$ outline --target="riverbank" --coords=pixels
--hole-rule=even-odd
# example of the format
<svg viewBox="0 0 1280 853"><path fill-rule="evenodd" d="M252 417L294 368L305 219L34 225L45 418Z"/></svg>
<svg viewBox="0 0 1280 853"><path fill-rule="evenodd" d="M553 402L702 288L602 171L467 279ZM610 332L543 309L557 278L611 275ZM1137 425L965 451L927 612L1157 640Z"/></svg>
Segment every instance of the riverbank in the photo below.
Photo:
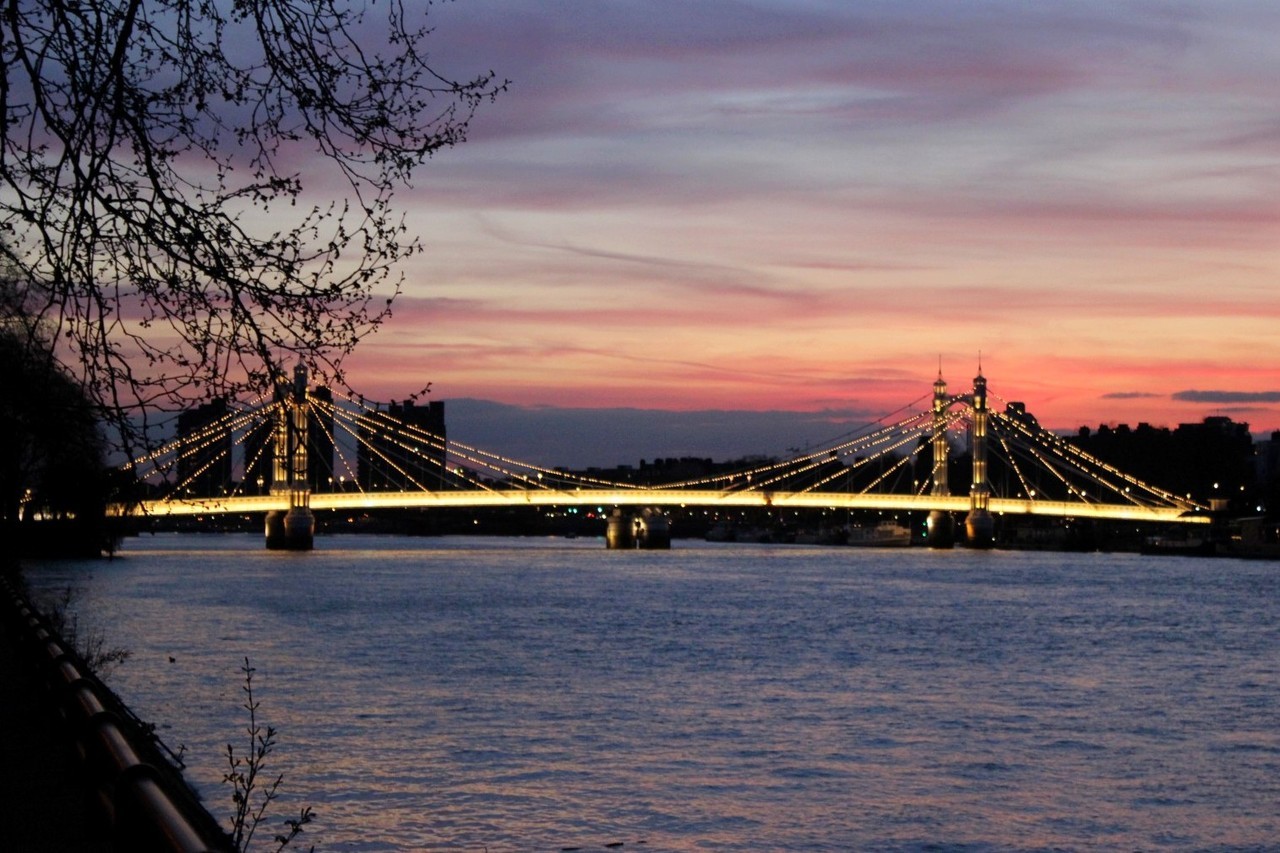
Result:
<svg viewBox="0 0 1280 853"><path fill-rule="evenodd" d="M9 631L0 632L0 684L4 685L5 700L0 703L0 726L5 734L0 739L0 761L6 772L0 774L0 798L5 848L36 853L61 853L65 851L104 853L116 849L108 840L107 826L97 817L87 776L77 759L71 739L57 722L54 711L28 667L22 661Z"/></svg>
<svg viewBox="0 0 1280 853"><path fill-rule="evenodd" d="M6 767L0 795L7 816L5 839L12 849L27 851L165 851L169 853L212 853L230 850L230 841L183 780L179 769L163 756L150 728L135 717L26 598L19 574L11 568L0 579L0 673L8 697L0 708L4 734L0 757Z"/></svg>

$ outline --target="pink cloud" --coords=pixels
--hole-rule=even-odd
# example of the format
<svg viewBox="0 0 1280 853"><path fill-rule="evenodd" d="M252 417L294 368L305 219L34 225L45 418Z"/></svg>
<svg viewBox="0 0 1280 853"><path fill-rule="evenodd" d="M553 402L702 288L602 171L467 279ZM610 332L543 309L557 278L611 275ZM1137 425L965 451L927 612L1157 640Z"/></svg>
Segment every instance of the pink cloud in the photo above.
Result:
<svg viewBox="0 0 1280 853"><path fill-rule="evenodd" d="M408 291L391 323L356 353L350 373L393 396L432 378L440 394L530 403L694 409L709 405L812 409L854 403L889 411L927 393L940 355L955 389L970 381L980 349L994 389L1027 403L1045 422L1063 428L1118 418L1170 422L1202 418L1205 405L1170 399L1189 387L1255 393L1276 388L1277 259L1274 143L1280 124L1274 91L1280 48L1260 35L1280 28L1280 10L1234 1L1204 9L1065 4L897 4L813 9L794 4L670 3L659 16L641 5L475 1L434 8L444 60L490 64L515 82L510 94L478 117L469 143L440 157L403 201L422 219L428 254L409 268ZM1280 407L1262 404L1250 416L1280 426Z"/></svg>

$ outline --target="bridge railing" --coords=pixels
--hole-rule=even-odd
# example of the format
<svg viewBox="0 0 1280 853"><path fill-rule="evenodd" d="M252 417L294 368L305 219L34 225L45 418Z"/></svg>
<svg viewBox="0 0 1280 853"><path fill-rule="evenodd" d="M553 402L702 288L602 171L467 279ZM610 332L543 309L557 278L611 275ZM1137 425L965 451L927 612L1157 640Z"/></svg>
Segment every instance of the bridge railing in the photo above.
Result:
<svg viewBox="0 0 1280 853"><path fill-rule="evenodd" d="M116 849L156 851L167 853L230 853L234 846L150 739L142 731L138 722L7 578L0 578L0 616L27 666L47 689L54 711L60 715L81 756L81 767L95 791Z"/></svg>
<svg viewBox="0 0 1280 853"><path fill-rule="evenodd" d="M447 490L443 491L314 493L309 502L315 510L351 510L389 508L467 508L527 506L597 506L604 509L616 506L692 506L719 508L865 509L869 510L966 512L970 506L969 496L922 494L681 490L635 488L631 489L519 490ZM1209 523L1207 514L1190 514L1180 507L992 497L990 512L1000 513L1160 522ZM287 509L287 497L270 495L216 499L153 501L141 503L134 512L139 515L168 516L220 513L253 513Z"/></svg>

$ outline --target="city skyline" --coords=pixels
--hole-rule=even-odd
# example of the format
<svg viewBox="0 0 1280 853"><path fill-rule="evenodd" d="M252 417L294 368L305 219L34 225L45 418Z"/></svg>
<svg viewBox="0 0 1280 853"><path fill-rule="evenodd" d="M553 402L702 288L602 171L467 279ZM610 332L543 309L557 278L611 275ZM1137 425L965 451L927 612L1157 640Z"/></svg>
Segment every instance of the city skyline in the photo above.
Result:
<svg viewBox="0 0 1280 853"><path fill-rule="evenodd" d="M476 116L467 143L437 156L399 203L427 251L406 268L407 282L392 319L347 362L350 381L368 396L394 400L431 382L436 399L471 398L542 410L780 411L880 416L925 394L939 367L956 391L966 388L980 361L998 400L1024 400L1047 427L1062 430L1111 421L1169 426L1224 414L1261 433L1280 428L1280 288L1280 187L1279 8L1260 3L1032 6L1025 4L601 3L468 0L431 8L433 62L460 78L492 67L512 88Z"/></svg>

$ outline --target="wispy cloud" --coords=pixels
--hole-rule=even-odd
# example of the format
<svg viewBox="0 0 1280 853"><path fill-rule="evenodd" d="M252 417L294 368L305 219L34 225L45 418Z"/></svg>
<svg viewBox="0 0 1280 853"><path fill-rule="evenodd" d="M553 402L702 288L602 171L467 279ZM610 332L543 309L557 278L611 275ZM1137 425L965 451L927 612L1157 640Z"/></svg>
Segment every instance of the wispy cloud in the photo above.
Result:
<svg viewBox="0 0 1280 853"><path fill-rule="evenodd" d="M1213 3L942 3L907 0L836 3L779 0L625 3L584 0L470 0L432 6L436 58L447 67L491 67L514 82L509 93L477 114L469 142L438 157L402 200L428 251L414 263L395 317L351 362L352 380L394 389L427 374L441 394L590 407L805 409L850 406L888 412L928 391L940 356L955 388L968 380L980 349L993 390L1023 401L1050 427L1117 420L1176 423L1202 416L1204 403L1251 406L1250 421L1280 428L1280 402L1267 392L1183 391L1189 388L1275 388L1280 354L1276 237L1280 230L1280 106L1274 87L1280 76L1280 6L1244 0Z"/></svg>
<svg viewBox="0 0 1280 853"><path fill-rule="evenodd" d="M1103 399L1123 400L1146 399L1160 399L1163 395L1146 392L1112 392L1101 395Z"/></svg>
<svg viewBox="0 0 1280 853"><path fill-rule="evenodd" d="M1238 391L1204 390L1186 390L1177 392L1172 395L1173 399L1187 402L1211 404L1244 404L1267 403L1280 403L1280 391L1242 392Z"/></svg>

